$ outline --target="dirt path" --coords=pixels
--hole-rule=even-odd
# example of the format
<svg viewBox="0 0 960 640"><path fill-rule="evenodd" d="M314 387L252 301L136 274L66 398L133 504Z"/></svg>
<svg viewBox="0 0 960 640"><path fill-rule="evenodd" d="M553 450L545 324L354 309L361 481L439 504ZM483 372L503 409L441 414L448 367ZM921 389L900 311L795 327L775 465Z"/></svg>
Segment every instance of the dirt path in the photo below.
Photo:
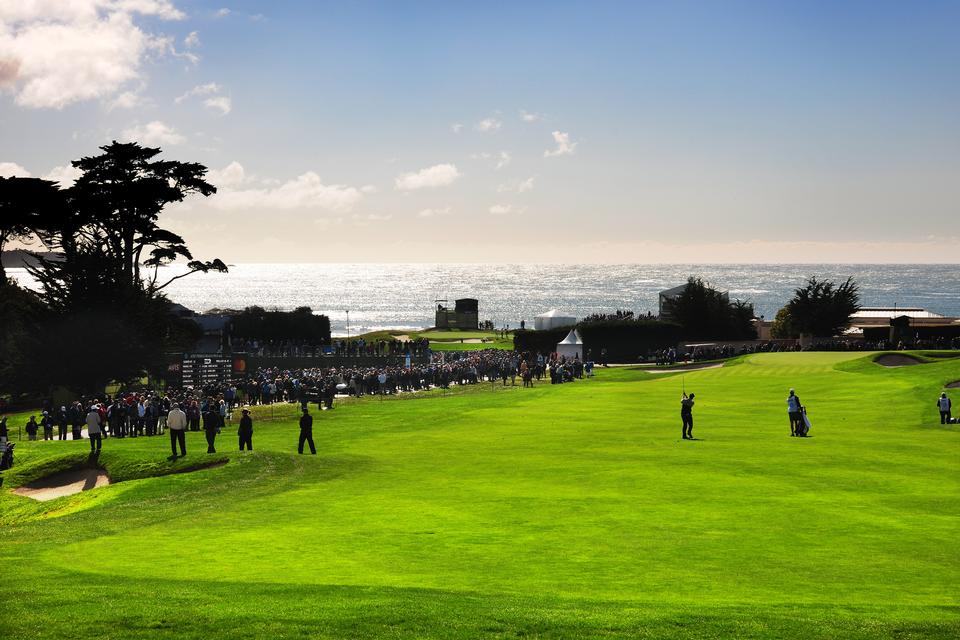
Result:
<svg viewBox="0 0 960 640"><path fill-rule="evenodd" d="M47 501L100 487L110 485L110 480L105 471L97 469L80 469L72 471L59 473L30 483L13 490L13 493L40 501Z"/></svg>
<svg viewBox="0 0 960 640"><path fill-rule="evenodd" d="M945 388L951 389L960 388L960 380L946 384Z"/></svg>

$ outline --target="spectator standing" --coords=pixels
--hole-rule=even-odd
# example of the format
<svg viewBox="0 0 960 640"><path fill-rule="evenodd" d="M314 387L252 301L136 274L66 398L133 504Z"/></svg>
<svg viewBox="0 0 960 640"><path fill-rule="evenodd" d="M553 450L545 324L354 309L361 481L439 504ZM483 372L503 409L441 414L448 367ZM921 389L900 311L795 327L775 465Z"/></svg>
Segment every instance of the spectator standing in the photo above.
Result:
<svg viewBox="0 0 960 640"><path fill-rule="evenodd" d="M90 441L91 453L95 453L99 454L102 446L102 418L98 407L95 405L90 407L89 411L86 417L86 424L88 432L88 437Z"/></svg>
<svg viewBox="0 0 960 640"><path fill-rule="evenodd" d="M170 440L173 458L177 458L177 445L179 444L180 451L182 456L186 456L185 432L187 425L187 418L185 413L180 409L179 404L173 404L167 418L166 425L170 434Z"/></svg>
<svg viewBox="0 0 960 640"><path fill-rule="evenodd" d="M313 419L309 412L308 408L303 408L303 414L300 419L300 432L298 448L298 453L303 455L304 444L305 442L309 444L312 455L316 455L316 450L312 435Z"/></svg>
<svg viewBox="0 0 960 640"><path fill-rule="evenodd" d="M28 440L33 441L37 440L37 434L39 427L36 421L35 416L31 415L25 427L25 430L28 436Z"/></svg>
<svg viewBox="0 0 960 640"><path fill-rule="evenodd" d="M44 441L50 440L54 440L53 433L54 422L50 412L44 411L40 423L43 429L43 437Z"/></svg>
<svg viewBox="0 0 960 640"><path fill-rule="evenodd" d="M58 428L58 440L67 440L68 422L69 424L67 408L62 405L56 417L56 421Z"/></svg>
<svg viewBox="0 0 960 640"><path fill-rule="evenodd" d="M203 416L203 429L208 446L207 454L216 453L215 446L215 439L220 427L220 415L215 405L211 402Z"/></svg>
<svg viewBox="0 0 960 640"><path fill-rule="evenodd" d="M240 451L243 451L246 445L247 450L252 451L253 422L248 409L243 409L238 431Z"/></svg>

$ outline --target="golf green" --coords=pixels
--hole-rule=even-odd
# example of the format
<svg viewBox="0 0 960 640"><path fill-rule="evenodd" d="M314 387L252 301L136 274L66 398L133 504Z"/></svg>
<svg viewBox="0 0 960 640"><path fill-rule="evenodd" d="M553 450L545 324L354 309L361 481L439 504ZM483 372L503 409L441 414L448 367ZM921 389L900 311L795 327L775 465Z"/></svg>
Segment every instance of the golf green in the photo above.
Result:
<svg viewBox="0 0 960 640"><path fill-rule="evenodd" d="M230 426L218 440L219 454L207 455L201 434L188 433L188 455L171 463L167 438L107 439L99 460L116 484L43 503L12 494L11 487L87 462L87 442L20 443L0 496L0 638L603 637L912 638L960 637L960 425L941 426L934 402L947 383L960 379L960 358L894 368L878 366L870 354L793 353L746 356L715 369L655 374L629 368L601 369L593 379L530 389L487 384L401 397L344 402L331 412L314 412L318 456L298 456L294 406L257 407L253 451L240 453ZM790 438L785 399L792 386L805 404L812 424L810 438ZM694 442L680 439L680 388L696 394ZM176 474L211 461L228 460L227 465Z"/></svg>

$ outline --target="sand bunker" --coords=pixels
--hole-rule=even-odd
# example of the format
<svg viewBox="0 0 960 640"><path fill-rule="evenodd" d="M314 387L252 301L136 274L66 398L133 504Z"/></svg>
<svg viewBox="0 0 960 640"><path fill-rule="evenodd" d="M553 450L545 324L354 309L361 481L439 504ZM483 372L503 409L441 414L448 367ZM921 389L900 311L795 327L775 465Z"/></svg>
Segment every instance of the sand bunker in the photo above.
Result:
<svg viewBox="0 0 960 640"><path fill-rule="evenodd" d="M724 366L723 363L714 363L712 364L693 364L682 368L668 369L645 369L649 374L654 374L683 373L689 371L712 369L720 368Z"/></svg>
<svg viewBox="0 0 960 640"><path fill-rule="evenodd" d="M873 361L880 366L889 367L896 367L909 366L921 364L921 361L911 356L900 354L882 354Z"/></svg>
<svg viewBox="0 0 960 640"><path fill-rule="evenodd" d="M13 493L40 501L47 501L108 485L111 483L109 478L105 471L98 469L79 469L71 471L59 473L32 482L13 490Z"/></svg>

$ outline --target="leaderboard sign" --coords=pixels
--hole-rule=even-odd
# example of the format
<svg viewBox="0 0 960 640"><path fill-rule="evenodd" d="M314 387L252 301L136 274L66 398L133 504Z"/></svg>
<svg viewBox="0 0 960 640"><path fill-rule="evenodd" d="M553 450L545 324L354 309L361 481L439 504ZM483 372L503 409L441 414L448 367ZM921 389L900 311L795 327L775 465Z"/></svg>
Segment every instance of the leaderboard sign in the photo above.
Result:
<svg viewBox="0 0 960 640"><path fill-rule="evenodd" d="M181 364L181 379L183 387L201 388L209 384L231 379L233 375L234 363L234 357L209 354L184 354Z"/></svg>

